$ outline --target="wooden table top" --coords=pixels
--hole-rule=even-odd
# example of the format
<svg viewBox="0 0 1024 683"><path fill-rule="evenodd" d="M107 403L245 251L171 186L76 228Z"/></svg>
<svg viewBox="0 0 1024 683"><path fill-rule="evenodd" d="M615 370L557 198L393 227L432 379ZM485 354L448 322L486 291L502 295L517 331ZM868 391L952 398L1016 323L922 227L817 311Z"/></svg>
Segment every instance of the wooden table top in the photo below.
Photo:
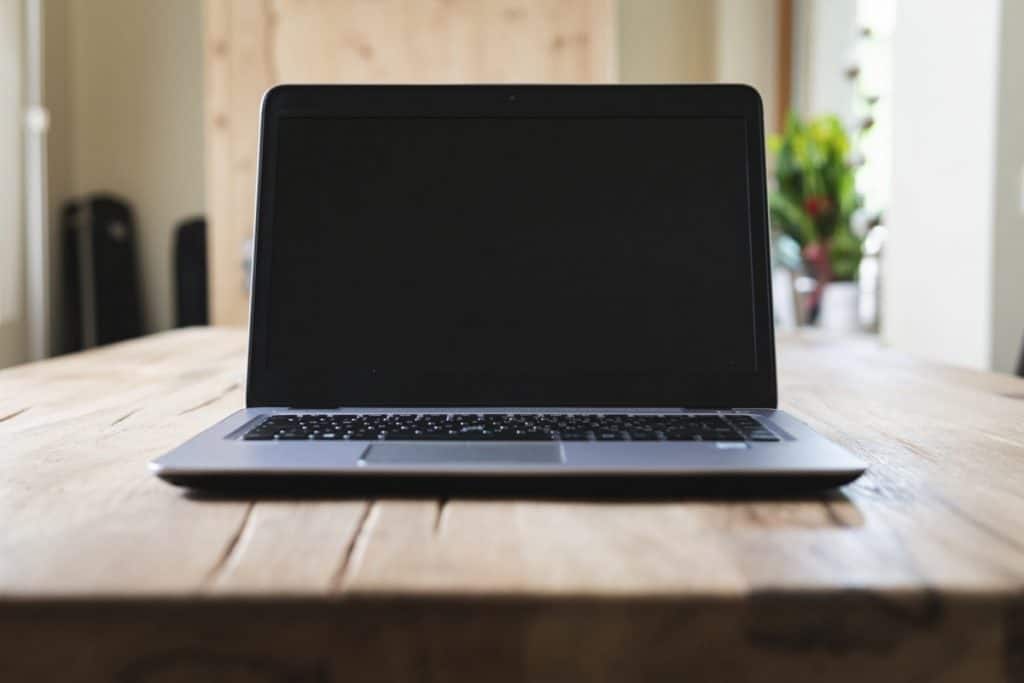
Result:
<svg viewBox="0 0 1024 683"><path fill-rule="evenodd" d="M455 679L478 680L676 680L685 669L693 680L752 680L771 673L797 680L874 676L880 680L1024 680L1024 379L934 366L880 348L875 340L793 336L779 340L781 405L871 464L868 474L839 492L798 499L685 499L669 501L248 499L190 496L150 475L147 462L242 406L246 340L243 331L194 327L0 372L0 652L0 681L59 669L71 680L195 680L248 670L277 673L262 680L343 680L342 672L362 671L360 680Z"/></svg>

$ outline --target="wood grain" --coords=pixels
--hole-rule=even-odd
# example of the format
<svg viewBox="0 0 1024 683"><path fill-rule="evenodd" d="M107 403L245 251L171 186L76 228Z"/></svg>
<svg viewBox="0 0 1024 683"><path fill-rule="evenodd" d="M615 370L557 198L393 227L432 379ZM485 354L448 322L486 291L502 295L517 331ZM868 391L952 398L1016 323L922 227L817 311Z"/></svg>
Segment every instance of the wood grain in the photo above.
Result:
<svg viewBox="0 0 1024 683"><path fill-rule="evenodd" d="M244 325L248 312L246 283L242 265L244 241L252 235L260 101L265 90L278 83L522 83L611 82L615 76L615 0L379 0L371 3L365 0L204 0L206 159L206 194L209 199L211 297L212 321L224 325Z"/></svg>
<svg viewBox="0 0 1024 683"><path fill-rule="evenodd" d="M241 331L197 327L0 371L0 680L243 680L497 680L775 680L1023 681L1024 672L1024 379L932 366L880 348L874 340L799 336L782 339L779 354L783 406L870 462L870 473L841 492L800 499L690 499L651 501L218 498L186 495L149 475L146 462L241 406L245 341Z"/></svg>

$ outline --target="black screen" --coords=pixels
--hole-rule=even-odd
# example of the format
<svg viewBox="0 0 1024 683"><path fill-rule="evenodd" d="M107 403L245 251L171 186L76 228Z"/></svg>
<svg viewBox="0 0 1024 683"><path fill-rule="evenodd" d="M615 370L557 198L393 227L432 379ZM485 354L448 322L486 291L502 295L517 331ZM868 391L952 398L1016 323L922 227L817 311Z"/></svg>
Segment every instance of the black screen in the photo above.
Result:
<svg viewBox="0 0 1024 683"><path fill-rule="evenodd" d="M743 118L523 117L380 118L286 117L278 123L266 367L304 378L399 376L468 377L487 374L508 377L584 377L670 373L748 373L756 371L746 133Z"/></svg>

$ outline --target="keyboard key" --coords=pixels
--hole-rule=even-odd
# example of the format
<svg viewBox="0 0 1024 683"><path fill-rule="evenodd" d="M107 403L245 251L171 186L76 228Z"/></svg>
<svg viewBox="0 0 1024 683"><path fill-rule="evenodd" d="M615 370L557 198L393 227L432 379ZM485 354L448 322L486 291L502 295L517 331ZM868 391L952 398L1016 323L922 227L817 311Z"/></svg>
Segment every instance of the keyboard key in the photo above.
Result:
<svg viewBox="0 0 1024 683"><path fill-rule="evenodd" d="M651 431L631 431L627 433L632 441L658 441L661 437L657 432Z"/></svg>
<svg viewBox="0 0 1024 683"><path fill-rule="evenodd" d="M779 441L779 438L774 435L770 433L756 433L749 436L748 438L753 441L760 442L772 442Z"/></svg>
<svg viewBox="0 0 1024 683"><path fill-rule="evenodd" d="M591 432L577 431L560 431L558 434L558 439L564 441L588 441L591 437Z"/></svg>
<svg viewBox="0 0 1024 683"><path fill-rule="evenodd" d="M667 441L691 441L698 440L698 435L694 432L690 431L668 430L663 433Z"/></svg>
<svg viewBox="0 0 1024 683"><path fill-rule="evenodd" d="M621 441L625 440L625 436L623 432L615 431L603 431L601 432L594 432L595 440L600 441Z"/></svg>
<svg viewBox="0 0 1024 683"><path fill-rule="evenodd" d="M516 430L514 434L513 440L517 440L534 441L538 440L545 441L553 439L550 432Z"/></svg>

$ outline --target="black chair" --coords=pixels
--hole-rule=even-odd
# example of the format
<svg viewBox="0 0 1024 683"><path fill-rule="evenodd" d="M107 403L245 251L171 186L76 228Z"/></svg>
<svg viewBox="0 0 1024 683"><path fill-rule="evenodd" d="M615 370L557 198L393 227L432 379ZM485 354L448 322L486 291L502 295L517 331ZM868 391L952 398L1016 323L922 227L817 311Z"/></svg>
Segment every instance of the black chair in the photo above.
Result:
<svg viewBox="0 0 1024 683"><path fill-rule="evenodd" d="M1016 371L1017 376L1024 377L1024 342L1022 342L1021 350L1020 355L1017 366Z"/></svg>
<svg viewBox="0 0 1024 683"><path fill-rule="evenodd" d="M184 221L178 225L175 231L176 326L181 327L208 324L208 284L206 244L206 222L204 218L198 217Z"/></svg>
<svg viewBox="0 0 1024 683"><path fill-rule="evenodd" d="M61 351L69 352L140 336L143 331L142 300L138 273L135 217L131 205L126 199L106 194L94 194L64 202L61 213L63 320Z"/></svg>

